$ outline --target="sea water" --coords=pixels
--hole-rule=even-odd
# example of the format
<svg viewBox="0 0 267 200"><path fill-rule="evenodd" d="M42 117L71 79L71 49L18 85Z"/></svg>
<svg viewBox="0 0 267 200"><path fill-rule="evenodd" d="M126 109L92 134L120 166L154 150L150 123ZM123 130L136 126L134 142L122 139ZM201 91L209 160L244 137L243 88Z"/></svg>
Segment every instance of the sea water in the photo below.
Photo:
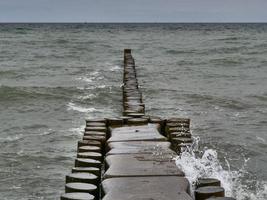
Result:
<svg viewBox="0 0 267 200"><path fill-rule="evenodd" d="M240 200L266 200L267 159L267 24L261 24L0 24L0 196L0 200L57 199L64 190L65 175L69 173L74 163L77 143L81 136L85 123L85 118L120 116L122 110L121 93L123 48L131 48L136 62L138 78L144 98L147 114L164 117L189 117L192 121L192 134L198 140L196 149L185 152L176 159L177 167L182 167L193 186L198 176L219 178L226 190L227 195L235 197Z"/></svg>

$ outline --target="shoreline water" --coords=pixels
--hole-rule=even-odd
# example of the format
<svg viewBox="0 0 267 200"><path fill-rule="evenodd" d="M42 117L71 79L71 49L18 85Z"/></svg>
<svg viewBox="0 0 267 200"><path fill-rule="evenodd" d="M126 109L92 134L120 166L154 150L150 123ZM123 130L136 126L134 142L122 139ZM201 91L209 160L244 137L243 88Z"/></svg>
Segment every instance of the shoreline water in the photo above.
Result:
<svg viewBox="0 0 267 200"><path fill-rule="evenodd" d="M1 199L52 199L60 194L64 185L62 181L73 163L76 142L80 137L79 129L86 118L119 116L121 112L121 69L114 66L122 66L121 49L130 46L133 50L137 61L138 75L148 114L166 117L183 116L192 118L193 135L201 137L200 149L206 146L216 152L223 169L228 170L225 158L229 163L232 171L236 171L244 165L244 159L250 159L246 164L246 175L240 179L240 188L254 195L250 199L256 199L258 194L266 195L266 188L258 189L254 185L266 186L267 172L265 168L267 162L266 123L266 78L267 74L266 67L267 26L265 24L251 25L242 24L226 26L222 24L218 26L208 25L202 26L177 24L161 26L157 24L150 27L146 24L126 26L122 24L114 26L80 24L76 26L62 25L45 25L32 29L21 29L21 23L18 30L13 27L0 26L0 99L1 103L0 142L1 149L0 175L5 185L0 187ZM93 112L78 112L89 110ZM76 108L70 109L68 105ZM251 179L251 183L245 181Z"/></svg>

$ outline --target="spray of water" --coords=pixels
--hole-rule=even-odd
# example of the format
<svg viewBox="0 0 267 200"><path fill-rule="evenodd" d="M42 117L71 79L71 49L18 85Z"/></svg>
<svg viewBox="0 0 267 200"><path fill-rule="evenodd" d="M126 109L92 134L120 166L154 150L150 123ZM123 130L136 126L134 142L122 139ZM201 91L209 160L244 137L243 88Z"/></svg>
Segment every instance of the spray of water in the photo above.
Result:
<svg viewBox="0 0 267 200"><path fill-rule="evenodd" d="M224 161L226 165L225 170L222 166L222 164L218 158L217 151L213 149L204 148L203 150L199 150L199 137L196 137L192 146L187 148L183 149L181 154L175 158L176 164L179 168L183 170L186 176L190 183L191 187L191 192L193 192L198 178L216 178L220 180L223 188L224 186L226 196L234 197L238 200L267 200L267 182L261 182L254 179L254 183L255 188L253 191L250 186L251 184L251 180L246 180L245 176L248 172L246 170L247 163L250 159L244 159L244 164L237 170L232 170L229 163L225 157Z"/></svg>

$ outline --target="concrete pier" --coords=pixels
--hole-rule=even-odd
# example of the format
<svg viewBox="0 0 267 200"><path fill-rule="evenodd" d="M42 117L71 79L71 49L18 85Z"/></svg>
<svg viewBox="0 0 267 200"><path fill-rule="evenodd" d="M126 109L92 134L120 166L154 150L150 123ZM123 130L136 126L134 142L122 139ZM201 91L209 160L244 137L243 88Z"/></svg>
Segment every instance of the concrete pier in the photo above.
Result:
<svg viewBox="0 0 267 200"><path fill-rule="evenodd" d="M86 120L86 125L82 140L78 141L77 156L75 160L75 166L70 174L66 176L66 194L62 195L61 199L70 199L74 200L87 199L120 200L135 200L139 199L168 200L191 200L195 198L190 195L190 188L188 180L184 177L184 172L177 167L173 158L183 150L191 146L193 141L191 137L190 128L190 119L182 118L177 118L163 119L159 117L146 115L145 110L145 106L138 82L136 71L135 61L131 53L131 49L124 49L124 65L122 95L122 99L123 109L121 117L101 119L92 119ZM210 197L224 197L224 189L220 187L220 182L216 179L200 179L196 192L196 200L206 199Z"/></svg>

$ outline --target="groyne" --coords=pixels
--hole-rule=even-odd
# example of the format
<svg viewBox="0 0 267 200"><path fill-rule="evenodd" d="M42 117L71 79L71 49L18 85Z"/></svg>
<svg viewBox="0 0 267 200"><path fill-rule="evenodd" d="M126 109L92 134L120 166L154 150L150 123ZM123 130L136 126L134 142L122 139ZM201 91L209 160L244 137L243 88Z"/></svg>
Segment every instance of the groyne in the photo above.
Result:
<svg viewBox="0 0 267 200"><path fill-rule="evenodd" d="M190 186L188 181L185 176L184 172L177 167L173 158L180 154L181 151L191 146L193 141L190 131L190 119L184 118L174 118L164 119L160 117L146 115L142 94L138 83L135 62L130 49L124 49L124 69L123 76L122 97L123 109L121 117L110 118L90 119L86 120L86 125L82 140L78 141L77 150L77 157L71 173L66 176L65 194L61 195L62 200L94 200L98 199L109 200L146 200L150 199L157 200L190 200L194 199L198 200L211 199L219 200L228 199L233 199L224 197L224 190L220 185L220 181L216 179L208 178L199 179L194 193L194 197L190 195Z"/></svg>

